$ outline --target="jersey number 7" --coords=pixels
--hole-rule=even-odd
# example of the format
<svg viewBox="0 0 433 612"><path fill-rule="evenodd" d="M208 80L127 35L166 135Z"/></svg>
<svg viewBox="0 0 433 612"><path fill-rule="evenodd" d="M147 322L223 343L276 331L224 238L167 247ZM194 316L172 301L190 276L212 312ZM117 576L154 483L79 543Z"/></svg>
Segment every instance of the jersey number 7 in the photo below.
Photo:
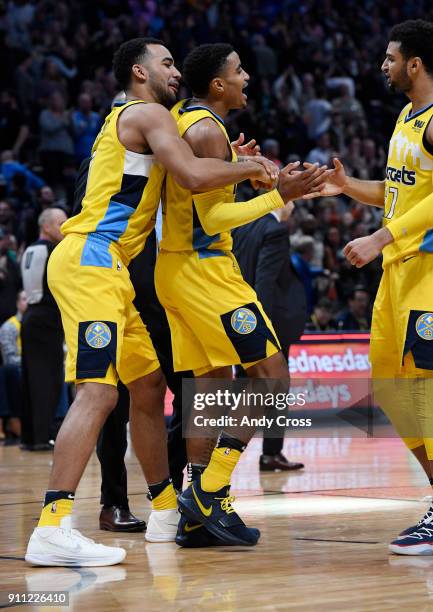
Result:
<svg viewBox="0 0 433 612"><path fill-rule="evenodd" d="M391 205L389 210L387 214L384 214L384 218L389 219L393 218L398 197L398 188L394 187L388 187L385 196L385 201L387 204L388 196L392 195Z"/></svg>

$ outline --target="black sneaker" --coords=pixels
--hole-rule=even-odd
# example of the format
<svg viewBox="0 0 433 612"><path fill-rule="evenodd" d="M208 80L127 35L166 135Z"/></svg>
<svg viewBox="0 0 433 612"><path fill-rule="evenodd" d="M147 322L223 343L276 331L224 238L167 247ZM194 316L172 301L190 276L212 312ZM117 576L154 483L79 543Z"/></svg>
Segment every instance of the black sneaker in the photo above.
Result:
<svg viewBox="0 0 433 612"><path fill-rule="evenodd" d="M228 544L221 540L208 531L204 525L195 521L190 521L182 514L179 522L178 531L175 540L179 546L187 548L196 548L218 546L224 546ZM248 528L251 534L251 539L255 538L257 542L260 537L260 531L255 528Z"/></svg>
<svg viewBox="0 0 433 612"><path fill-rule="evenodd" d="M193 482L178 498L179 508L188 520L203 524L209 532L222 541L222 545L233 545L254 546L257 542L257 535L252 533L232 507L235 498L230 495L230 485L226 486L215 492L207 492L201 489L201 479Z"/></svg>

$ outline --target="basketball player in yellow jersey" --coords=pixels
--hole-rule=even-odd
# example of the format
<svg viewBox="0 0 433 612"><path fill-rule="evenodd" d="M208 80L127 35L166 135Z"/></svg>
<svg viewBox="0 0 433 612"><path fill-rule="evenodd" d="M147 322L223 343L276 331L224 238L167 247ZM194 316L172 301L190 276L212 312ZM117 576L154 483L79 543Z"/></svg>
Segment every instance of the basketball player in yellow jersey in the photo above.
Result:
<svg viewBox="0 0 433 612"><path fill-rule="evenodd" d="M168 172L166 181L161 251L157 260L155 280L158 296L166 311L171 331L175 370L193 370L196 376L230 378L232 365L242 364L250 377L280 379L288 384L288 370L273 329L253 289L243 280L232 252L231 229L263 216L274 209L281 208L290 200L320 189L326 169L314 167L307 171L291 174L296 164L281 170L278 188L247 202L234 202L234 184L229 182L225 188L198 194L180 185L175 176ZM242 67L237 53L227 44L201 45L189 54L184 63L184 78L194 94L194 99L178 103L172 111L178 123L179 132L197 156L236 161L236 154L232 149L223 121L231 109L243 108L246 104L245 90L249 77ZM212 453L208 467L179 498L180 507L187 517L198 522L193 527L205 526L221 544L254 545L258 538L258 532L247 528L232 507L229 492L231 474L253 431L225 429ZM197 466L208 461L206 440L188 439L188 460ZM177 543L184 546L191 546L190 527L184 517L180 522Z"/></svg>
<svg viewBox="0 0 433 612"><path fill-rule="evenodd" d="M277 176L272 165L263 166L252 161L247 164L230 164L216 159L196 159L187 143L179 137L176 125L168 110L175 102L180 77L170 53L161 42L153 39L135 39L122 44L114 58L114 73L126 95L125 106L115 108L107 118L93 148L82 212L61 226L66 239L51 255L48 271L49 286L60 308L68 351L66 377L77 384L77 394L56 440L52 472L40 520L30 539L26 556L27 562L38 565L110 565L123 561L125 550L96 544L71 528L71 513L75 490L95 445L100 429L117 400L117 383L119 376L128 388L131 398L130 421L132 440L152 496L152 508L146 539L153 541L173 541L177 527L177 500L169 476L163 408L164 384L158 361L147 331L133 305L134 293L127 269L128 261L139 253L153 224L166 167L183 186L195 189L214 188L248 178L266 181Z"/></svg>
<svg viewBox="0 0 433 612"><path fill-rule="evenodd" d="M419 461L433 486L433 207L433 24L420 20L403 22L393 28L382 69L390 87L406 94L410 101L400 113L390 142L385 180L380 182L362 181L347 177L341 164L336 160L337 171L329 180L325 193L334 194L342 192L365 203L384 207L383 227L370 236L352 241L345 247L344 254L355 266L361 267L383 252L383 275L374 306L371 334L370 356L375 395L408 447ZM398 554L420 555L433 554L433 505L416 526L406 529L390 546L391 551Z"/></svg>

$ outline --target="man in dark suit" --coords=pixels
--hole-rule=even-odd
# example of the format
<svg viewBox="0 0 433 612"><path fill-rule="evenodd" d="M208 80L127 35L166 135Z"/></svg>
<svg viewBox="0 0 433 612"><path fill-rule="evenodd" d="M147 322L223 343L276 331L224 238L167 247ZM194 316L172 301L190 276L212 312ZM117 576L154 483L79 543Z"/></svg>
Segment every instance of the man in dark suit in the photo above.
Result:
<svg viewBox="0 0 433 612"><path fill-rule="evenodd" d="M233 250L244 278L255 290L266 313L270 318L282 348L283 355L288 359L290 345L299 339L303 331L307 315L306 300L303 286L291 264L289 235L286 222L293 209L293 203L289 202L285 208L274 211L251 223L238 228L232 232L234 243ZM302 463L289 462L282 453L284 438L264 437L263 444L263 453L260 458L260 471L293 470L304 467Z"/></svg>

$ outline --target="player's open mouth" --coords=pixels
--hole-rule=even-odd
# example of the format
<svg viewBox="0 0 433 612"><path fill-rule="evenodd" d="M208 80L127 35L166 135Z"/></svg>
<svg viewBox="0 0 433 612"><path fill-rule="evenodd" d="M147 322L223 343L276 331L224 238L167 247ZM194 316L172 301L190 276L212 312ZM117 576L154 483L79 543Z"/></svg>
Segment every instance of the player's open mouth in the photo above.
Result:
<svg viewBox="0 0 433 612"><path fill-rule="evenodd" d="M179 87L177 84L169 84L169 88L177 94Z"/></svg>
<svg viewBox="0 0 433 612"><path fill-rule="evenodd" d="M248 98L248 97L246 93L246 88L248 87L248 83L245 83L245 85L243 87L242 95L246 101Z"/></svg>

